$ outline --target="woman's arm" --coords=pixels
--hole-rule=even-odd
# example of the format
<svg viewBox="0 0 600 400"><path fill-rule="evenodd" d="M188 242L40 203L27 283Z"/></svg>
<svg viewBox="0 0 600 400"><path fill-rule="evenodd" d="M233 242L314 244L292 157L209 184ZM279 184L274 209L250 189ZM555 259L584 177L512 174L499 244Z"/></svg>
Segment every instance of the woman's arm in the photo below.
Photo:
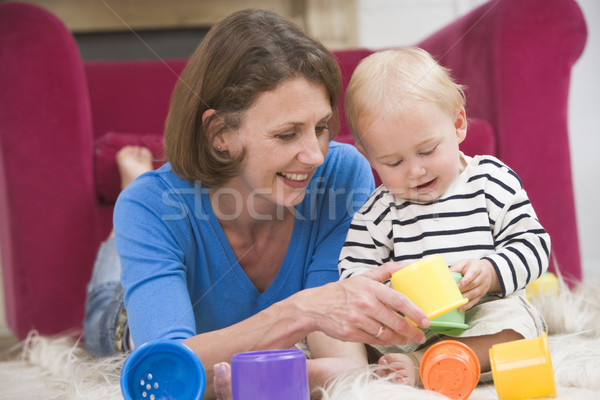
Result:
<svg viewBox="0 0 600 400"><path fill-rule="evenodd" d="M421 327L427 327L429 323L425 314L405 296L381 283L389 278L398 268L397 264L387 263L362 275L319 287L304 290L284 300L241 322L220 330L197 335L185 341L199 356L207 371L207 385L206 398L213 398L213 366L220 362L229 362L234 353L262 349L289 348L312 332L322 332L326 335L339 340L380 345L405 344L411 341L421 343L425 340L423 333L395 311L399 311L414 321L420 321ZM385 328L378 336L381 327Z"/></svg>
<svg viewBox="0 0 600 400"><path fill-rule="evenodd" d="M202 362L207 376L205 398L210 399L215 397L213 384L214 372L213 365L223 362L229 363L234 354L243 352L270 349L281 349L290 348L308 334L310 322L300 314L293 299L289 299L279 302L251 317L238 323L222 329L205 333L199 334L186 340L184 343L194 350Z"/></svg>

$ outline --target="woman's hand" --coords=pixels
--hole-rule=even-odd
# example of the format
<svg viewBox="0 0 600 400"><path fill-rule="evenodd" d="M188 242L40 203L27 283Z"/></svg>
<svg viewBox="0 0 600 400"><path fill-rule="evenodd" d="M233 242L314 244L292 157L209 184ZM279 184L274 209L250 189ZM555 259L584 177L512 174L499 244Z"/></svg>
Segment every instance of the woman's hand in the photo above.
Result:
<svg viewBox="0 0 600 400"><path fill-rule="evenodd" d="M312 315L315 325L313 330L320 331L331 337L342 340L380 345L398 344L402 345L411 342L423 343L425 339L424 333L397 312L399 312L424 327L430 326L426 314L404 295L381 283L390 278L391 274L402 267L390 262L361 275L300 292L301 300L297 302L298 307L304 308L298 312Z"/></svg>
<svg viewBox="0 0 600 400"><path fill-rule="evenodd" d="M457 262L451 266L450 271L462 273L463 277L459 282L458 286L464 297L468 298L470 302L459 308L459 311L465 311L471 308L478 303L481 298L489 292L495 292L500 290L497 275L491 263L485 259L465 259Z"/></svg>

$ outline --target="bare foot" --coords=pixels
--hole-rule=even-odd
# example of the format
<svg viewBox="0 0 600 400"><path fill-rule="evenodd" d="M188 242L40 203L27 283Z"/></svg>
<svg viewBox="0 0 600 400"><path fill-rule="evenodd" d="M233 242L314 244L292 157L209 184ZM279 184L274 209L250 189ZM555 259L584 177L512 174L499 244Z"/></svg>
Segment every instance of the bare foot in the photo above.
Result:
<svg viewBox="0 0 600 400"><path fill-rule="evenodd" d="M119 169L121 180L121 188L124 189L139 176L146 172L153 170L153 166L152 162L153 158L151 151L147 147L131 146L125 146L118 151L115 158Z"/></svg>
<svg viewBox="0 0 600 400"><path fill-rule="evenodd" d="M232 400L231 368L231 367L227 362L223 362L214 365L213 369L214 373L213 384L215 395L218 400Z"/></svg>
<svg viewBox="0 0 600 400"><path fill-rule="evenodd" d="M396 382L414 387L421 386L419 366L416 356L412 354L409 355L400 353L388 353L379 358L378 364L383 367L379 375L388 376L392 375L393 379Z"/></svg>

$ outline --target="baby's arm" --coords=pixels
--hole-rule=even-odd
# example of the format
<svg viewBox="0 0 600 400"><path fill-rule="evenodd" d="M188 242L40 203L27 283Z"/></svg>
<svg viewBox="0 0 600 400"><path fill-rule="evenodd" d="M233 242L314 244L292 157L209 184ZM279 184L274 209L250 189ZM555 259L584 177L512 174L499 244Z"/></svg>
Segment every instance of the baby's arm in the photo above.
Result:
<svg viewBox="0 0 600 400"><path fill-rule="evenodd" d="M463 259L452 265L450 271L462 273L463 277L458 286L463 296L469 299L468 303L458 309L461 311L466 311L475 305L485 294L490 293L498 294L501 293L501 287L495 269L489 260L485 259Z"/></svg>
<svg viewBox="0 0 600 400"><path fill-rule="evenodd" d="M368 363L366 349L363 343L345 342L329 337L321 332L312 332L307 338L308 345L313 359L307 361L308 371L311 390L317 387L323 386L329 381L343 374L359 368L367 367Z"/></svg>
<svg viewBox="0 0 600 400"><path fill-rule="evenodd" d="M519 190L505 206L501 213L494 218L496 222L493 233L495 246L495 251L484 258L493 265L500 286L498 292L501 296L505 296L524 288L529 283L536 279L549 268L550 238L538 220L531 204L527 198L525 191Z"/></svg>
<svg viewBox="0 0 600 400"><path fill-rule="evenodd" d="M490 284L488 291L503 297L524 288L529 283L536 279L547 270L549 262L550 246L550 237L540 223L518 176L506 166L496 159L489 157L481 161L482 171L481 177L487 177L485 188L488 214L494 242L494 251L486 256L481 260L469 260L466 267L456 263L453 269L459 272L473 269L477 276L483 274L485 285ZM464 284L459 286L467 285L471 280L467 278ZM481 294L483 290L478 290L473 296ZM495 273L489 273L490 265Z"/></svg>

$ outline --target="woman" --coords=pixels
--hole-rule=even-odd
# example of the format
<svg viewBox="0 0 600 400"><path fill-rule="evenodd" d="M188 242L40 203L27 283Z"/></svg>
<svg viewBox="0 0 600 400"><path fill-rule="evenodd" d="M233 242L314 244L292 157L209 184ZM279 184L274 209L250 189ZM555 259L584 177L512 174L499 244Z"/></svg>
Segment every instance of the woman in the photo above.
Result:
<svg viewBox="0 0 600 400"><path fill-rule="evenodd" d="M397 267L386 265L356 279L332 283L338 279L337 260L353 214L373 190L371 168L353 147L330 142L337 128L337 105L341 90L340 70L332 54L288 21L268 11L245 10L234 14L212 28L194 53L174 90L165 130L165 147L170 163L137 179L123 191L116 204L114 219L116 245L122 265L121 281L109 306L88 306L88 310L103 309L101 318L88 315L86 327L88 347L97 349L94 332L106 329L111 333L109 346L95 354L128 349L127 331L136 345L158 338L182 340L198 354L212 383L213 373L221 373L216 380L220 397L225 397L228 371L225 364L235 353L262 349L289 348L309 335L326 335L347 341L386 344L425 340L421 332L392 310L397 310L427 326L426 315L403 296L382 284ZM347 367L327 361L328 349L317 348L312 357L322 358L309 363L309 379L314 387ZM209 384L205 397L214 397L215 389ZM111 251L110 243L106 243L102 252ZM88 298L95 298L93 284Z"/></svg>

